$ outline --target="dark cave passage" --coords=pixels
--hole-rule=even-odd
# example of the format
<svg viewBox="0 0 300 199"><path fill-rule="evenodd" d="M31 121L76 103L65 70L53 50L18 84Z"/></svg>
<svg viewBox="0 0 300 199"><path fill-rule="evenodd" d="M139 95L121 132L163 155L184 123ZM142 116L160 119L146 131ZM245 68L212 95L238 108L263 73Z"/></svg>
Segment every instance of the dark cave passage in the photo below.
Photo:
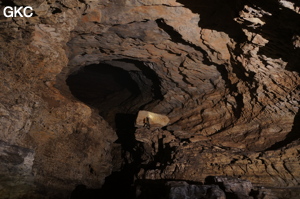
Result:
<svg viewBox="0 0 300 199"><path fill-rule="evenodd" d="M125 100L130 97L140 95L140 91L138 87L127 72L121 69L105 64L100 64L98 65L90 65L85 67L80 71L76 73L69 76L67 82L72 92L72 94L82 101L97 108L101 108L99 104L103 103L111 96L119 92L118 98L119 96L118 102ZM125 90L125 92L121 91Z"/></svg>
<svg viewBox="0 0 300 199"><path fill-rule="evenodd" d="M146 105L154 101L162 99L162 95L160 89L160 82L158 77L153 70L145 66L143 62L132 60L115 60L97 64L86 66L72 74L68 77L66 81L72 94L78 99L98 111L101 116L115 129L118 137L116 144L121 146L121 155L122 160L117 160L123 162L122 166L105 179L105 183L100 190L92 190L86 189L84 185L80 185L74 190L71 198L92 198L96 197L113 198L134 198L134 190L132 186L135 174L138 170L141 161L140 157L143 149L135 139L134 134L136 129L134 125L137 112ZM121 158L112 152L113 158Z"/></svg>
<svg viewBox="0 0 300 199"><path fill-rule="evenodd" d="M68 77L66 81L72 93L77 99L98 110L100 115L116 130L118 121L122 121L122 117L127 120L126 115L130 115L135 114L146 105L154 100L161 99L160 84L155 72L145 66L143 62L132 60L113 60L97 64L86 66L72 74Z"/></svg>

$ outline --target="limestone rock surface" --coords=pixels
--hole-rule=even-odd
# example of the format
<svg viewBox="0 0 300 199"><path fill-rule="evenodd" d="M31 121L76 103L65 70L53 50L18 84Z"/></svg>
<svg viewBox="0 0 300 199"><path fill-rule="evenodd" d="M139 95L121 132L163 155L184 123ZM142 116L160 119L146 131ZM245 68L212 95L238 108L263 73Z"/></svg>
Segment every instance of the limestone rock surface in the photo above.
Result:
<svg viewBox="0 0 300 199"><path fill-rule="evenodd" d="M169 120L170 121L168 117L164 115L159 114L150 112L149 111L145 111L141 110L143 111L139 111L136 120L136 126L139 127L143 127L147 126L152 127L163 127L169 124Z"/></svg>
<svg viewBox="0 0 300 199"><path fill-rule="evenodd" d="M277 187L300 187L300 156L299 115L300 89L299 62L300 52L299 43L300 27L299 2L292 0L245 1L191 0L74 0L11 0L0 2L0 165L0 195L13 198L27 197L32 198L35 194L39 197L68 198L72 190L81 183L90 188L100 188L112 171L112 160L118 154L122 154L116 162L124 162L131 165L136 164L135 179L152 180L170 179L203 182L207 176L233 176L248 180L257 185ZM140 109L166 115L170 120L164 128L134 128L134 119ZM5 6L18 6L31 5L35 14L30 18L23 17L7 18L2 15ZM136 84L130 84L128 79L122 83L120 76L114 79L97 70L105 65L122 70ZM68 78L87 70L85 81ZM119 146L113 149L115 140ZM98 77L103 79L97 82Z"/></svg>

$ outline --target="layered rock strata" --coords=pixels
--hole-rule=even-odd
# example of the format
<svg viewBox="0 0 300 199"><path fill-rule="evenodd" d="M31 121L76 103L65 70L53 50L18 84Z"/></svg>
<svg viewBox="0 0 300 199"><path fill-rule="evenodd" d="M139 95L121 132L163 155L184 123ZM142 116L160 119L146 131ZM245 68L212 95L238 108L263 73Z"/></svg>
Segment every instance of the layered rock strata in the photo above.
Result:
<svg viewBox="0 0 300 199"><path fill-rule="evenodd" d="M270 0L262 2L254 0L245 2L235 1L226 2L202 0L198 2L181 0L124 0L120 1L70 0L59 1L49 0L1 1L1 14L4 6L33 6L34 16L30 18L7 18L0 16L0 51L1 71L0 124L1 167L1 193L8 195L17 187L19 191L14 198L36 191L61 192L67 194L80 183L92 188L100 188L112 170L111 144L117 139L114 122L116 114L136 114L139 109L167 115L170 119L170 124L165 130L141 128L136 130L135 137L143 148L138 179L182 179L201 182L209 175L241 176L250 180L254 183L272 186L299 186L300 175L299 170L299 45L299 2ZM105 103L96 106L88 102L82 102L73 96L66 82L68 77L88 66L105 64L128 71L142 94L133 97L125 90L108 95ZM125 103L116 100L129 95ZM121 135L126 138L126 129ZM129 153L135 153L128 148Z"/></svg>

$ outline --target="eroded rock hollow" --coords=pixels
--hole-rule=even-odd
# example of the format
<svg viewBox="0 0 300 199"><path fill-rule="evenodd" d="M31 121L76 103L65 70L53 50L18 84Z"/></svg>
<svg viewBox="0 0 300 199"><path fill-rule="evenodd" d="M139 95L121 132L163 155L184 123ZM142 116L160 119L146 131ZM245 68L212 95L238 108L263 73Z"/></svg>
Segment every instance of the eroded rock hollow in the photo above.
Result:
<svg viewBox="0 0 300 199"><path fill-rule="evenodd" d="M0 197L7 198L89 198L95 197L118 198L150 198L151 186L155 190L172 185L172 181L184 181L171 188L170 197L174 198L178 190L206 190L208 195L213 188L222 196L229 198L233 195L220 185L219 179L224 179L223 184L228 183L227 178L215 177L215 184L204 187L198 187L213 176L227 176L230 182L250 182L255 186L270 187L277 191L271 197L284 198L298 198L300 183L300 134L299 129L300 73L300 3L295 0L238 1L198 0L61 0L12 0L0 2L1 9L0 24L0 89ZM135 126L136 115L141 109L166 116L170 119L167 126L155 127L145 122L145 126ZM30 6L34 9L32 17L5 17L3 13L6 6ZM252 184L242 197L263 198L262 188L252 189ZM186 182L198 184L188 186Z"/></svg>

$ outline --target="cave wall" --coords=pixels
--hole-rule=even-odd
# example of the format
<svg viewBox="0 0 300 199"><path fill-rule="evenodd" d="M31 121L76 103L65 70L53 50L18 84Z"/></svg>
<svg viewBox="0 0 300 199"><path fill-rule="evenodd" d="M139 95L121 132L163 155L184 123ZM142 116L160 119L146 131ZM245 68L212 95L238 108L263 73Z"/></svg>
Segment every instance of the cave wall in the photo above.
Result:
<svg viewBox="0 0 300 199"><path fill-rule="evenodd" d="M299 34L299 5L293 1L271 0L264 2L252 0L246 3L233 0L228 2L215 1L153 0L111 0L99 1L91 0L37 1L29 0L25 1L15 0L14 5L29 5L33 7L35 15L31 18L6 18L0 15L1 105L1 158L3 182L13 182L13 185L1 190L6 194L15 187L20 187L25 183L29 185L19 189L20 195L34 189L35 185L49 190L71 190L80 182L91 188L99 188L112 169L111 162L111 145L117 138L116 134L104 119L92 108L81 102L72 95L65 81L69 75L89 65L118 61L130 60L140 62L145 67L155 73L160 83L159 87L162 98L156 98L144 104L143 109L167 115L172 120L167 130L139 130L135 136L148 137L147 132L154 135L144 143L145 151L153 156L168 146L175 146L172 161L156 168L146 168L139 173L140 178L153 179L180 179L202 181L207 175L224 175L245 176L254 182L274 186L299 186L299 138L298 134L299 84ZM158 149L154 147L160 140L164 145ZM150 162L149 158L144 158L144 165ZM6 5L2 1L1 10Z"/></svg>
<svg viewBox="0 0 300 199"><path fill-rule="evenodd" d="M294 17L300 17L281 5L282 13L271 14L271 9L254 1L252 6L232 1L228 3L209 2L204 1L196 5L191 3L170 1L162 2L148 2L122 1L117 3L113 2L103 3L103 7L98 14L101 18L101 24L95 25L95 21L86 22L86 16L74 30L72 39L68 43L71 58L69 65L71 69L106 60L128 58L157 64L151 67L161 80L161 88L164 98L157 107L150 107L154 111L167 114L173 119L173 123L180 125L184 130L195 133L199 132L216 140L222 136L222 146L236 146L253 150L263 150L283 139L287 133L291 131L298 108L298 87L299 82L296 56L299 51L292 43L297 31L298 19L283 25L281 16L286 12ZM245 20L257 17L270 21L270 25L252 28ZM211 17L211 22L203 22L202 28L201 11L203 12L203 21ZM274 1L271 5L279 7L278 2ZM285 45L280 44L287 40ZM224 11L223 6L229 10ZM119 13L114 15L108 13ZM295 32L293 36L289 34ZM235 137L235 141L230 137Z"/></svg>
<svg viewBox="0 0 300 199"><path fill-rule="evenodd" d="M60 3L53 1L13 1L17 6L26 4L32 6L37 16L30 18L5 18L1 16L1 106L1 131L0 135L1 145L1 158L7 161L1 161L1 197L18 198L25 194L36 194L34 190L39 190L40 199L49 195L58 193L60 197L74 189L79 184L85 184L92 188L99 188L103 183L105 177L110 174L112 169L110 149L111 145L117 138L115 133L110 126L89 107L75 99L68 89L61 92L55 87L56 77L69 62L65 51L70 32L77 23L77 16L81 15L77 8L78 1ZM60 14L53 14L54 10L64 9ZM18 157L18 161L13 157Z"/></svg>

